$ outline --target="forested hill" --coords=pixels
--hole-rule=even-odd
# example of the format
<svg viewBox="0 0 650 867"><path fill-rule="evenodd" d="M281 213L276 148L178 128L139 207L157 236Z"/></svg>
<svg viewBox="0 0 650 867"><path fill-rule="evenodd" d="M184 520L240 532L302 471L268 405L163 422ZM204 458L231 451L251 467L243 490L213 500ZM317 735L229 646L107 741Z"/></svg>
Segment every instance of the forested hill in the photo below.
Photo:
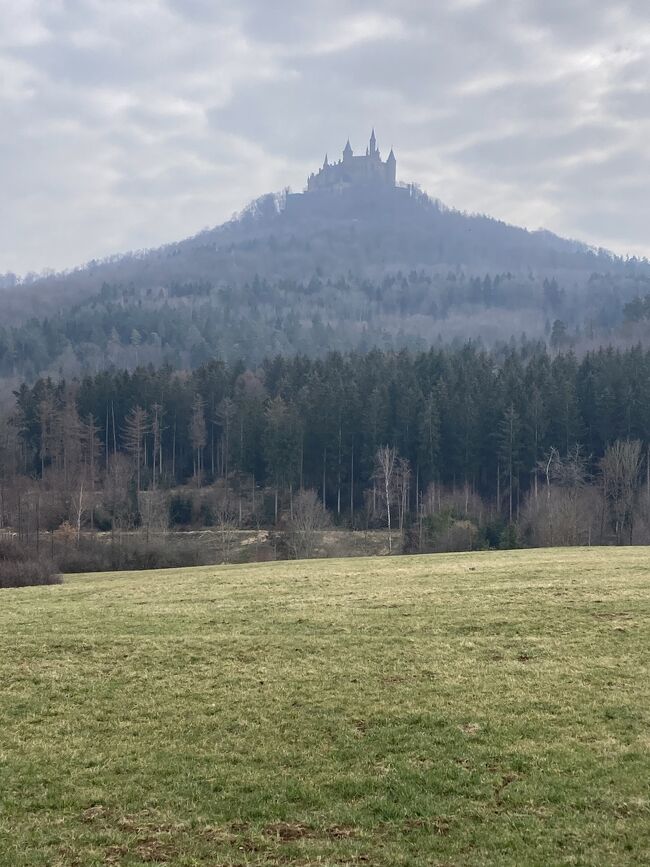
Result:
<svg viewBox="0 0 650 867"><path fill-rule="evenodd" d="M195 366L212 358L239 359L254 363L275 352L321 354L331 349L416 348L473 337L489 344L526 334L530 338L553 338L557 344L609 340L623 320L625 304L650 293L650 267L647 262L620 259L544 232L529 232L483 216L470 216L447 208L410 187L385 206L292 209L285 195L265 195L227 224L156 250L123 255L69 272L16 283L10 275L0 279L4 324L0 328L0 376L32 379L42 373L71 375L108 366L133 367L143 363Z"/></svg>
<svg viewBox="0 0 650 867"><path fill-rule="evenodd" d="M105 283L149 289L179 285L241 286L257 278L271 282L282 279L308 281L315 272L334 279L351 273L358 277L373 277L388 272L463 268L469 273L508 271L513 272L623 273L631 267L605 251L596 251L579 242L563 239L547 231L532 232L480 215L470 215L448 208L411 187L408 194L398 199L375 204L324 209L319 203L295 212L287 206L286 194L268 194L250 204L243 212L226 223L192 237L152 250L131 252L101 261L93 261L73 271L44 275L22 283L22 301L16 299L15 312L29 312L28 299L54 305L61 299L78 300L97 295ZM0 288L14 289L14 280L0 277ZM634 268L644 267L633 261Z"/></svg>

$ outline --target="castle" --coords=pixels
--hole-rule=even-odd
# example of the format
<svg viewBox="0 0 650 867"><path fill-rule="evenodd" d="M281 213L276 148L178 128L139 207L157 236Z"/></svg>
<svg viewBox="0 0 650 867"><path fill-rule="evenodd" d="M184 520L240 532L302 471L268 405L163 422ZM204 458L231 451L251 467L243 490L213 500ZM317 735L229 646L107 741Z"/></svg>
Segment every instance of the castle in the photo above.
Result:
<svg viewBox="0 0 650 867"><path fill-rule="evenodd" d="M287 220L324 219L379 220L403 216L414 191L413 185L396 184L396 159L392 148L386 160L382 160L373 129L365 155L354 156L349 139L338 162L330 163L326 154L322 168L308 177L306 189L300 193L287 192L284 213Z"/></svg>
<svg viewBox="0 0 650 867"><path fill-rule="evenodd" d="M343 151L342 159L335 163L329 163L326 155L322 168L309 176L306 193L328 191L333 192L352 187L387 187L394 188L396 184L396 159L392 148L385 162L381 158L373 128L365 155L354 155L349 138Z"/></svg>

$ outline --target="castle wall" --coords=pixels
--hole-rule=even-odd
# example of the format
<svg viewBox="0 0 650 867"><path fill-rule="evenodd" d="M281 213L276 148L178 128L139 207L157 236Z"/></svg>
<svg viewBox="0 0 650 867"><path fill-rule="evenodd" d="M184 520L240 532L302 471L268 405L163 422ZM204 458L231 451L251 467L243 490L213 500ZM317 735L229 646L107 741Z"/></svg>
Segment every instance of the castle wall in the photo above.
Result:
<svg viewBox="0 0 650 867"><path fill-rule="evenodd" d="M398 214L411 197L410 187L394 187L387 184L360 184L330 188L325 188L306 193L289 194L286 199L285 212L288 218L343 219L367 218L371 214L379 219Z"/></svg>
<svg viewBox="0 0 650 867"><path fill-rule="evenodd" d="M342 185L377 184L395 186L396 180L396 165L394 159L390 162L380 160L379 151L363 156L345 156L343 160L331 165L323 166L316 175L309 176L307 188L308 192L324 189L334 189Z"/></svg>

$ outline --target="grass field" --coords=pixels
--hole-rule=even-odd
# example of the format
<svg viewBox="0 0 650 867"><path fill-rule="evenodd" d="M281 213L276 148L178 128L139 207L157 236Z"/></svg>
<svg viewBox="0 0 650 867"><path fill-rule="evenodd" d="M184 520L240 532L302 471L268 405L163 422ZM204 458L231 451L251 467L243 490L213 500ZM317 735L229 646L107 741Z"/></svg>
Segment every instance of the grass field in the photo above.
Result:
<svg viewBox="0 0 650 867"><path fill-rule="evenodd" d="M511 552L283 563L69 577L63 586L0 591L0 864L4 867L115 865L387 865L617 865L650 863L650 548Z"/></svg>

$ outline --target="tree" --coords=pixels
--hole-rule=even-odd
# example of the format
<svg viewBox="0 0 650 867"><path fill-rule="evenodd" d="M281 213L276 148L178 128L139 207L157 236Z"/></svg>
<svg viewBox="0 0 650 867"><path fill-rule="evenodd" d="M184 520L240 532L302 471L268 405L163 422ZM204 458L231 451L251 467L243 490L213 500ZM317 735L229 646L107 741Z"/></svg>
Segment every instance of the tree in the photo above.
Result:
<svg viewBox="0 0 650 867"><path fill-rule="evenodd" d="M499 451L500 465L507 484L508 498L508 507L509 523L513 522L513 493L518 486L520 466L520 456L521 446L520 437L521 429L519 416L512 403L505 412L499 430Z"/></svg>
<svg viewBox="0 0 650 867"><path fill-rule="evenodd" d="M378 482L386 511L389 547L388 551L392 553L392 536L391 505L395 497L398 460L396 448L383 445L377 451L375 457L375 477Z"/></svg>
<svg viewBox="0 0 650 867"><path fill-rule="evenodd" d="M323 506L317 491L313 489L307 489L298 492L293 504L293 513L289 525L289 545L296 559L312 558L319 532L326 528L330 523L329 515Z"/></svg>
<svg viewBox="0 0 650 867"><path fill-rule="evenodd" d="M294 408L286 403L283 398L278 396L268 403L265 414L264 452L267 471L274 484L275 494L275 502L274 511L276 524L278 519L278 499L280 489L286 486L292 486L297 474L300 451L299 447L301 435L299 418Z"/></svg>
<svg viewBox="0 0 650 867"><path fill-rule="evenodd" d="M564 346L567 341L567 329L566 325L562 320L556 319L553 324L550 340L552 347L557 350Z"/></svg>
<svg viewBox="0 0 650 867"><path fill-rule="evenodd" d="M609 506L612 523L615 531L617 544L622 545L625 529L629 534L629 544L632 544L635 510L635 499L638 488L642 460L641 455L641 442L637 440L616 440L606 451L600 462L604 497Z"/></svg>
<svg viewBox="0 0 650 867"><path fill-rule="evenodd" d="M122 434L125 449L130 456L134 464L136 475L136 490L139 495L141 489L141 473L143 461L145 438L149 430L149 420L148 413L141 406L137 405L130 410L125 420Z"/></svg>
<svg viewBox="0 0 650 867"><path fill-rule="evenodd" d="M197 482L197 486L200 487L203 473L203 455L207 440L207 435L205 417L205 402L200 394L196 393L192 406L190 426L190 439L194 455L194 475Z"/></svg>
<svg viewBox="0 0 650 867"><path fill-rule="evenodd" d="M215 420L221 429L221 449L223 473L227 488L229 473L229 463L231 448L232 429L237 412L237 408L233 400L227 397L220 402L216 409Z"/></svg>
<svg viewBox="0 0 650 867"><path fill-rule="evenodd" d="M580 445L576 444L563 458L553 446L543 461L538 462L538 469L544 474L546 482L546 496L538 500L537 493L533 494L533 503L528 502L524 519L536 544L553 545L573 545L591 543L594 511L594 501L587 491L589 483L589 460Z"/></svg>
<svg viewBox="0 0 650 867"><path fill-rule="evenodd" d="M395 494L398 511L398 525L401 533L403 530L405 516L408 510L410 488L411 472L409 461L398 456L396 463L395 472Z"/></svg>
<svg viewBox="0 0 650 867"><path fill-rule="evenodd" d="M54 448L55 410L54 401L51 394L47 394L40 402L38 406L38 419L40 432L39 443L39 449L40 467L41 479L45 474L45 468L53 458Z"/></svg>
<svg viewBox="0 0 650 867"><path fill-rule="evenodd" d="M152 486L155 491L158 479L162 477L163 467L162 456L163 408L161 404L155 403L152 407L153 416L152 421Z"/></svg>
<svg viewBox="0 0 650 867"><path fill-rule="evenodd" d="M92 413L89 413L84 422L81 423L81 436L82 458L91 491L94 490L97 479L97 470L102 448L99 436L99 427Z"/></svg>
<svg viewBox="0 0 650 867"><path fill-rule="evenodd" d="M167 494L160 490L141 491L138 496L138 507L140 518L140 528L149 542L151 532L158 535L166 533L169 527L169 504Z"/></svg>
<svg viewBox="0 0 650 867"><path fill-rule="evenodd" d="M66 490L75 485L81 463L82 439L82 425L77 408L76 391L72 388L66 388L64 393L63 406L55 415L53 458L56 466L62 472L64 485Z"/></svg>
<svg viewBox="0 0 650 867"><path fill-rule="evenodd" d="M440 444L440 417L437 396L432 392L424 401L418 414L418 463L425 481L432 481L435 476Z"/></svg>
<svg viewBox="0 0 650 867"><path fill-rule="evenodd" d="M216 532L216 540L220 556L222 562L226 563L230 562L231 553L237 541L238 531L238 524L236 516L229 509L224 499L217 508L214 519L214 525Z"/></svg>

